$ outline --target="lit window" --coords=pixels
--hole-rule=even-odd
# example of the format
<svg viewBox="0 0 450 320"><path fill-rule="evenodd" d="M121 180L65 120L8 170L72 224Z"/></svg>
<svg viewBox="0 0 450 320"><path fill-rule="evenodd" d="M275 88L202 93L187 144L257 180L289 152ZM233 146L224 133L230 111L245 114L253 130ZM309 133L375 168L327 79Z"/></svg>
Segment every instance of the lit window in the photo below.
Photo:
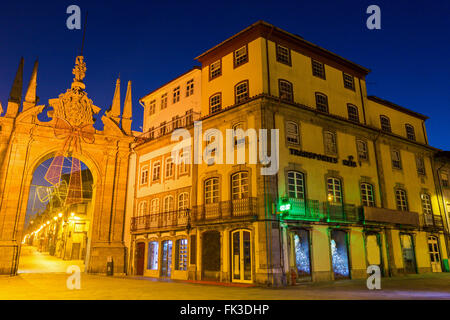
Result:
<svg viewBox="0 0 450 320"><path fill-rule="evenodd" d="M204 196L205 194L205 202L206 204L217 203L219 200L219 179L217 178L211 178L205 181L205 183Z"/></svg>
<svg viewBox="0 0 450 320"><path fill-rule="evenodd" d="M156 100L152 100L150 103L149 108L149 114L151 115L155 114L156 110Z"/></svg>
<svg viewBox="0 0 450 320"><path fill-rule="evenodd" d="M348 119L351 121L359 123L359 119L358 108L356 106L349 104L347 105L348 113Z"/></svg>
<svg viewBox="0 0 450 320"><path fill-rule="evenodd" d="M155 198L153 199L152 199L150 207L150 213L153 214L158 214L160 209L160 205L159 198Z"/></svg>
<svg viewBox="0 0 450 320"><path fill-rule="evenodd" d="M192 79L188 81L187 80L186 91L186 97L188 97L194 94L194 80Z"/></svg>
<svg viewBox="0 0 450 320"><path fill-rule="evenodd" d="M179 210L188 209L189 207L189 194L186 192L182 192L184 193L180 193L178 197L178 208Z"/></svg>
<svg viewBox="0 0 450 320"><path fill-rule="evenodd" d="M221 92L210 97L210 114L215 113L221 110Z"/></svg>
<svg viewBox="0 0 450 320"><path fill-rule="evenodd" d="M248 59L247 46L244 46L234 52L234 66L236 67L248 62Z"/></svg>
<svg viewBox="0 0 450 320"><path fill-rule="evenodd" d="M276 53L277 61L288 65L291 65L291 58L290 49L282 46L281 45L277 45L276 49Z"/></svg>
<svg viewBox="0 0 450 320"><path fill-rule="evenodd" d="M152 270L157 270L158 268L158 242L154 241L148 243L148 264L147 269Z"/></svg>
<svg viewBox="0 0 450 320"><path fill-rule="evenodd" d="M328 178L327 181L327 200L332 203L342 203L342 192L341 183L340 179L334 178Z"/></svg>
<svg viewBox="0 0 450 320"><path fill-rule="evenodd" d="M432 208L430 195L428 194L421 194L421 200L423 212L425 214L433 214Z"/></svg>
<svg viewBox="0 0 450 320"><path fill-rule="evenodd" d="M180 86L179 86L174 89L173 90L173 102L174 104L178 102L179 102L180 98Z"/></svg>
<svg viewBox="0 0 450 320"><path fill-rule="evenodd" d="M422 156L418 155L416 157L417 172L422 175L425 175L425 167L424 158Z"/></svg>
<svg viewBox="0 0 450 320"><path fill-rule="evenodd" d="M286 138L288 143L295 144L299 144L300 142L299 131L298 124L292 121L287 121L286 124Z"/></svg>
<svg viewBox="0 0 450 320"><path fill-rule="evenodd" d="M407 124L405 125L406 135L409 140L415 141L416 140L414 127L411 125Z"/></svg>
<svg viewBox="0 0 450 320"><path fill-rule="evenodd" d="M391 153L392 163L392 167L396 169L402 169L400 153L400 151L396 150L392 150Z"/></svg>
<svg viewBox="0 0 450 320"><path fill-rule="evenodd" d="M210 80L211 80L221 75L221 60L219 60L211 64L209 69L210 71Z"/></svg>
<svg viewBox="0 0 450 320"><path fill-rule="evenodd" d="M174 200L173 196L169 195L170 196L166 196L163 201L163 212L170 212L174 210Z"/></svg>
<svg viewBox="0 0 450 320"><path fill-rule="evenodd" d="M408 211L408 204L407 200L406 191L402 189L397 189L396 192L396 200L397 210L402 211Z"/></svg>
<svg viewBox="0 0 450 320"><path fill-rule="evenodd" d="M371 184L365 183L361 183L361 191L362 205L365 206L373 207L375 206L373 190L373 186Z"/></svg>
<svg viewBox="0 0 450 320"><path fill-rule="evenodd" d="M329 112L328 107L328 101L327 96L321 93L317 93L315 94L316 100L316 106L317 110L328 113Z"/></svg>
<svg viewBox="0 0 450 320"><path fill-rule="evenodd" d="M315 60L312 60L312 71L313 75L319 77L323 79L325 79L325 71L324 64Z"/></svg>
<svg viewBox="0 0 450 320"><path fill-rule="evenodd" d="M305 200L305 184L304 177L303 173L295 171L288 171L288 192L289 198L293 198Z"/></svg>
<svg viewBox="0 0 450 320"><path fill-rule="evenodd" d="M248 99L249 95L248 88L248 81L243 81L236 85L235 90L235 97L236 103L239 103Z"/></svg>
<svg viewBox="0 0 450 320"><path fill-rule="evenodd" d="M165 109L167 106L167 93L166 93L162 95L161 98L161 110Z"/></svg>
<svg viewBox="0 0 450 320"><path fill-rule="evenodd" d="M152 179L153 181L161 179L160 178L160 169L161 165L160 161L156 161L153 165L153 172Z"/></svg>
<svg viewBox="0 0 450 320"><path fill-rule="evenodd" d="M236 200L246 198L248 198L249 194L248 176L248 172L244 171L243 172L239 172L233 175L231 179L232 183L232 200Z"/></svg>
<svg viewBox="0 0 450 320"><path fill-rule="evenodd" d="M146 166L141 169L141 185L143 184L147 184L148 182L148 167Z"/></svg>
<svg viewBox="0 0 450 320"><path fill-rule="evenodd" d="M336 135L334 132L328 131L324 131L324 139L325 153L330 154L337 154L337 148Z"/></svg>
<svg viewBox="0 0 450 320"><path fill-rule="evenodd" d="M380 114L380 118L381 130L387 132L391 132L391 127L390 120L387 116L381 115Z"/></svg>
<svg viewBox="0 0 450 320"><path fill-rule="evenodd" d="M349 89L353 90L355 89L354 84L354 77L351 75L344 73L343 74L344 87Z"/></svg>
<svg viewBox="0 0 450 320"><path fill-rule="evenodd" d="M358 156L359 160L368 160L368 149L367 144L365 141L361 140L356 140Z"/></svg>
<svg viewBox="0 0 450 320"><path fill-rule="evenodd" d="M176 270L180 270L183 271L187 270L187 266L188 248L188 243L187 239L180 239L176 240L176 253L175 266Z"/></svg>
<svg viewBox="0 0 450 320"><path fill-rule="evenodd" d="M172 157L170 157L166 159L165 174L166 178L174 176L173 175L173 173L174 165Z"/></svg>
<svg viewBox="0 0 450 320"><path fill-rule="evenodd" d="M279 82L279 96L281 100L292 101L293 101L293 89L292 84L288 81L280 79Z"/></svg>

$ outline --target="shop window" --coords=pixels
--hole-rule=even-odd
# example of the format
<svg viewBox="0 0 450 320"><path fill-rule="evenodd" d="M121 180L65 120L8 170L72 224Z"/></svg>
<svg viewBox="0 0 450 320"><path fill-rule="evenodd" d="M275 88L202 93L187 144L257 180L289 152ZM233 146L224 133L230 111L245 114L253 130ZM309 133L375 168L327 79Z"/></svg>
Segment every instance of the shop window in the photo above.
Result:
<svg viewBox="0 0 450 320"><path fill-rule="evenodd" d="M148 243L148 264L147 269L152 270L157 270L158 268L158 242L154 241Z"/></svg>
<svg viewBox="0 0 450 320"><path fill-rule="evenodd" d="M176 270L186 271L187 269L188 246L188 242L187 239L178 239L175 244L176 246L175 266Z"/></svg>
<svg viewBox="0 0 450 320"><path fill-rule="evenodd" d="M331 241L330 245L331 247L332 265L335 279L344 278L349 278L350 274L349 270L348 249L347 240L347 236L346 232L339 230L331 230Z"/></svg>

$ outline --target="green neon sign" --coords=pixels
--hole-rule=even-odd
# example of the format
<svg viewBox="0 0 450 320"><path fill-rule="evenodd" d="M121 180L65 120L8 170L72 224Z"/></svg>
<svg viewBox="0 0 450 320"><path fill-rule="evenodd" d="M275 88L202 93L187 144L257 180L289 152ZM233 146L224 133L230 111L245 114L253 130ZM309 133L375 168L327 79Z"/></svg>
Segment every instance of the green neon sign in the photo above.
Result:
<svg viewBox="0 0 450 320"><path fill-rule="evenodd" d="M291 209L291 204L287 203L289 204L284 204L280 206L280 211L283 212L287 211Z"/></svg>

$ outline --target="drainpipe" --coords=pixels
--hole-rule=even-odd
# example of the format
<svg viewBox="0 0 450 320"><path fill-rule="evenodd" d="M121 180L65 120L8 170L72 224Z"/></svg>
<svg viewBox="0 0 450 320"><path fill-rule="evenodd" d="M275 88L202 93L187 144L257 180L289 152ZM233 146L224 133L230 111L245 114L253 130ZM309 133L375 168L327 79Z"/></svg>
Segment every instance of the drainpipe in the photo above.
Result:
<svg viewBox="0 0 450 320"><path fill-rule="evenodd" d="M361 84L361 80L362 79L358 78L359 84L360 95L362 106L364 122L364 124L367 124L366 119L365 107L362 91Z"/></svg>

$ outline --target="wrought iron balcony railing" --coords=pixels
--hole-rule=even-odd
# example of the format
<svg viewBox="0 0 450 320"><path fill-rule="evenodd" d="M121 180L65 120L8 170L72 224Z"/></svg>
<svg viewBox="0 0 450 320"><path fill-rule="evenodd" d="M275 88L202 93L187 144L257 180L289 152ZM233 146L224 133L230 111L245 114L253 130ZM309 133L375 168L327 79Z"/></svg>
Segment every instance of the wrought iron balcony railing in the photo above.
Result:
<svg viewBox="0 0 450 320"><path fill-rule="evenodd" d="M152 214L142 216L132 217L131 222L131 231L147 230L154 229L161 229L177 227L185 227L188 225L190 210L188 209L180 209L182 210L171 211Z"/></svg>
<svg viewBox="0 0 450 320"><path fill-rule="evenodd" d="M257 214L256 205L256 198L252 197L247 198L235 200L223 201L215 203L201 205L193 207L191 218L192 218L192 221L200 221L220 219L230 219L240 217L253 216Z"/></svg>

